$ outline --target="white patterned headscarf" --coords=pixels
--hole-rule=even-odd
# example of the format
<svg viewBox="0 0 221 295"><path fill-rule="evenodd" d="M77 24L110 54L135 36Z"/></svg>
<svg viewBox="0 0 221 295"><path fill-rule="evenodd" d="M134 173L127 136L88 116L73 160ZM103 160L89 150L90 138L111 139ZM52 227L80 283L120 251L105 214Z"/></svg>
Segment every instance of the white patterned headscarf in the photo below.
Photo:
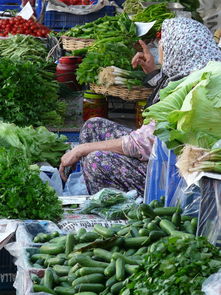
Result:
<svg viewBox="0 0 221 295"><path fill-rule="evenodd" d="M196 21L189 18L179 17L171 19L167 19L163 22L162 29L162 39L164 58L162 68L163 73L170 78L178 76L185 76L191 73L192 71L200 69L207 65L208 61L221 61L221 51L215 42L211 33L207 27L200 23Z"/></svg>
<svg viewBox="0 0 221 295"><path fill-rule="evenodd" d="M167 86L170 81L178 80L188 75L195 70L198 70L206 66L209 61L221 61L221 51L213 38L212 34L206 26L190 18L178 17L177 18L165 19L162 25L162 40L161 38L163 49L163 62L161 70L162 79L151 96L147 100L148 103L155 103L159 101L159 90Z"/></svg>

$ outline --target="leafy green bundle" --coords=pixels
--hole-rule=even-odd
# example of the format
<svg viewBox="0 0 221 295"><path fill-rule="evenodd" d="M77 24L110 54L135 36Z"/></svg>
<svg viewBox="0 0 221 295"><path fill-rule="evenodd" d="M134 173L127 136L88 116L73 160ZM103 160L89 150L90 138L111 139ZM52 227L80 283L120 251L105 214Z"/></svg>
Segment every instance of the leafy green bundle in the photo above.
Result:
<svg viewBox="0 0 221 295"><path fill-rule="evenodd" d="M130 295L134 294L139 295L153 295L157 294L170 295L198 295L205 294L201 291L202 283L209 275L218 271L221 266L221 257L219 249L209 243L205 238L201 237L189 239L185 239L176 237L166 237L157 242L149 247L149 252L145 257L145 262L140 270L129 278L129 281L121 295Z"/></svg>
<svg viewBox="0 0 221 295"><path fill-rule="evenodd" d="M59 201L55 192L47 183L43 183L39 176L39 170L37 166L29 166L29 162L25 159L24 155L14 148L6 148L0 147L0 193L1 197L0 208L0 214L1 218L28 219L43 219L55 221L61 218L62 210L61 202Z"/></svg>
<svg viewBox="0 0 221 295"><path fill-rule="evenodd" d="M200 70L194 72L187 77L175 82L170 82L168 86L160 91L160 102L153 105L144 111L144 125L153 120L157 121L157 125L155 133L159 138L167 144L168 148L176 148L182 144L190 144L194 146L210 149L221 137L221 127L220 123L221 113L221 87L220 83L221 75L221 62L209 62L207 66Z"/></svg>
<svg viewBox="0 0 221 295"><path fill-rule="evenodd" d="M135 55L135 50L133 47L134 44L138 39L136 35L136 26L129 18L126 14L121 14L118 20L118 29L114 31L108 32L112 35L107 37L102 37L102 39L96 41L89 49L83 61L79 66L77 70L77 79L80 84L87 83L97 83L98 75L100 68L104 68L113 65L122 69L128 70L132 70L131 59Z"/></svg>
<svg viewBox="0 0 221 295"><path fill-rule="evenodd" d="M31 126L22 128L17 126L13 124L9 124L0 122L0 146L8 148L12 147L17 149L22 152L24 156L31 165L38 162L49 162L53 166L59 165L60 158L64 152L68 149L69 145L65 143L67 137L63 136L58 137L58 135L52 132L50 132L44 127L39 127L35 129Z"/></svg>
<svg viewBox="0 0 221 295"><path fill-rule="evenodd" d="M60 126L64 120L62 118L65 111L65 104L61 101L58 100L58 85L54 78L54 74L49 72L42 68L42 65L37 63L34 64L30 61L26 61L22 60L18 61L6 58L2 58L0 64L0 118L11 123L15 123L20 126L35 125L33 126L47 125Z"/></svg>

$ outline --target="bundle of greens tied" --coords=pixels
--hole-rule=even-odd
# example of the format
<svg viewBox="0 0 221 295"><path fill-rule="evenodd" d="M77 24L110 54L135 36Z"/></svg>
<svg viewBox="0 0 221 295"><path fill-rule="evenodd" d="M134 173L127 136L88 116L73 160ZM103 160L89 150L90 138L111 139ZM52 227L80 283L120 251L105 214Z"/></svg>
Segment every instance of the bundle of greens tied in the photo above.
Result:
<svg viewBox="0 0 221 295"><path fill-rule="evenodd" d="M220 123L221 111L221 102L220 98L221 88L220 82L221 74L221 62L212 61L208 63L208 65L202 69L194 72L188 76L178 81L170 82L167 87L160 91L160 102L153 105L144 111L144 123L147 124L152 120L156 120L156 127L155 134L166 144L169 149L174 149L178 154L185 143L187 144L205 149L212 149L219 146L219 141L221 138L221 127Z"/></svg>

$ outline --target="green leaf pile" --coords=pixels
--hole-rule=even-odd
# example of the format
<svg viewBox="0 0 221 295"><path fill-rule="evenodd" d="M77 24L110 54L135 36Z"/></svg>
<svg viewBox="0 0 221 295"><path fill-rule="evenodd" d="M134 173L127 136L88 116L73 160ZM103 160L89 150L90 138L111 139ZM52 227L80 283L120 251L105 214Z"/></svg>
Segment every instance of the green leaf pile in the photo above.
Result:
<svg viewBox="0 0 221 295"><path fill-rule="evenodd" d="M1 200L0 205L0 218L21 219L43 219L55 221L60 219L63 211L62 206L54 190L47 183L43 183L39 176L39 171L38 167L29 166L29 162L25 159L24 155L14 148L7 148L0 147L0 196Z"/></svg>
<svg viewBox="0 0 221 295"><path fill-rule="evenodd" d="M63 121L63 117L65 110L64 103L58 100L58 85L54 78L54 74L46 70L41 63L32 63L31 61L23 60L17 60L5 58L1 58L0 63L0 118L6 122L14 123L20 126L35 125L33 126L47 125L60 126Z"/></svg>
<svg viewBox="0 0 221 295"><path fill-rule="evenodd" d="M202 284L205 279L212 274L218 271L221 266L221 256L218 248L209 243L205 238L201 237L189 239L185 239L174 237L166 237L149 247L149 252L145 258L145 262L140 270L135 274L130 277L129 281L121 295L201 295L205 294L201 290Z"/></svg>
<svg viewBox="0 0 221 295"><path fill-rule="evenodd" d="M53 166L59 165L60 158L63 154L70 146L65 142L67 138L63 135L59 137L58 135L54 133L49 131L44 127L42 126L35 129L31 126L27 127L19 127L13 124L9 124L0 122L0 146L7 147L12 147L17 149L22 152L22 153L29 163L30 164L41 162L49 162Z"/></svg>
<svg viewBox="0 0 221 295"><path fill-rule="evenodd" d="M144 125L153 120L157 121L157 125L155 133L159 138L167 144L168 148L176 148L183 144L189 144L204 148L211 148L221 137L221 127L220 123L221 113L221 86L220 82L221 76L221 62L209 62L207 66L200 70L194 72L187 77L175 82L170 82L169 85L160 92L160 102L153 105L144 111Z"/></svg>

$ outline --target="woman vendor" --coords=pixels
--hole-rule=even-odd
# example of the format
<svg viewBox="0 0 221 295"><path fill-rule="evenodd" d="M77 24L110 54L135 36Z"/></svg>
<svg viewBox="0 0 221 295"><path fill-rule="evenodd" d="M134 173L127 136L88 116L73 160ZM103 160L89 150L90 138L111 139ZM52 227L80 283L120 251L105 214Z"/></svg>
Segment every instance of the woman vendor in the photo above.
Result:
<svg viewBox="0 0 221 295"><path fill-rule="evenodd" d="M85 122L80 133L80 144L62 156L61 160L60 169L61 177L65 180L64 168L68 166L74 166L80 159L84 177L89 194L93 194L105 187L114 188L124 191L136 189L139 195L143 197L144 191L147 165L154 140L154 121L148 125L144 125L139 129L133 130L114 122L101 118L92 118ZM155 103L159 100L159 90L168 85L169 82L180 79L194 71L203 68L210 61L221 61L221 52L216 44L210 31L202 24L194 20L188 18L178 17L179 18L168 19L163 22L162 29L162 37L159 43L159 61L162 65L160 72L156 70L154 59L145 43L140 41L143 51L136 54L132 61L132 65L135 69L139 64L145 73L147 73L147 81L149 86L155 87L152 95L148 98L148 102Z"/></svg>

